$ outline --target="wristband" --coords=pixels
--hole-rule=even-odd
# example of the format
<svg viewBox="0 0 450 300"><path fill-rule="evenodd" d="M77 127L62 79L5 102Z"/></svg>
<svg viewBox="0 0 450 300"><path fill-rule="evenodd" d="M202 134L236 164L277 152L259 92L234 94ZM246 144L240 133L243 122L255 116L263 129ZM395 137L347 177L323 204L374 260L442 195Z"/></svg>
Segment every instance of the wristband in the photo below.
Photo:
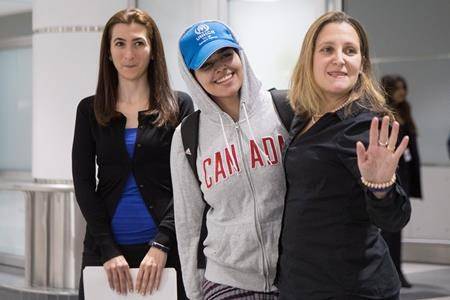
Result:
<svg viewBox="0 0 450 300"><path fill-rule="evenodd" d="M153 247L163 251L163 252L168 253L170 250L171 249L161 244L154 241L152 241L150 245L152 246L150 247Z"/></svg>

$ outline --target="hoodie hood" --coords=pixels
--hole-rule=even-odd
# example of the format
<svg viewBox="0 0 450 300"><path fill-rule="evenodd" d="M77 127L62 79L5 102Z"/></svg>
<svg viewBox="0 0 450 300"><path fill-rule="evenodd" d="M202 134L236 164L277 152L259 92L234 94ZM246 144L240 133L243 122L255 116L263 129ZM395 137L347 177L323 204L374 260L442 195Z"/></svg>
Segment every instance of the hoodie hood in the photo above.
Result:
<svg viewBox="0 0 450 300"><path fill-rule="evenodd" d="M182 75L194 102L201 111L197 135L198 141L197 149L192 149L187 153L183 146L180 125L174 133L171 154L171 167L174 201L175 222L179 252L187 295L191 299L203 299L201 285L204 277L211 281L246 290L269 292L275 290L273 283L275 277L278 258L278 243L284 204L284 196L286 191L284 169L282 163L282 152L288 133L282 124L275 109L270 93L262 88L260 81L256 78L241 47L239 54L242 63L243 82L240 92L239 120L236 122L217 105L203 89L188 69L179 50L179 62ZM197 256L205 202L212 208L207 211L206 224L208 231L206 239L202 241L207 262L204 275L199 273ZM196 177L191 170L186 155L192 155L192 150L197 152L196 163Z"/></svg>
<svg viewBox="0 0 450 300"><path fill-rule="evenodd" d="M195 104L202 113L204 115L213 122L221 122L220 117L221 115L225 114L215 102L210 97L204 90L192 74L186 65L183 58L179 46L178 49L178 58L181 74L186 84ZM267 97L267 93L262 88L262 84L256 77L241 46L241 48L238 52L243 68L243 83L240 92L240 105L239 122L245 121L246 115L242 109L244 104L249 116L254 111L255 101L262 97ZM214 20L216 22L221 23L229 29L236 41L238 40L235 34L227 25L222 22ZM231 125L227 123L234 123L230 117L224 119L225 125Z"/></svg>

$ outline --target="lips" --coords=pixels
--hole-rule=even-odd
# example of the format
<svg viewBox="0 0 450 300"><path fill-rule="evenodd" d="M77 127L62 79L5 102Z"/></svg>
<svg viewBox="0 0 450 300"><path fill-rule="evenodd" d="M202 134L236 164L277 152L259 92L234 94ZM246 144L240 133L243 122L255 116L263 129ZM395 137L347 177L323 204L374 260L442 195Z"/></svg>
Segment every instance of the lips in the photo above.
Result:
<svg viewBox="0 0 450 300"><path fill-rule="evenodd" d="M234 72L229 72L231 73L228 73L222 77L214 81L217 84L222 84L227 82L232 79L232 78L234 74Z"/></svg>
<svg viewBox="0 0 450 300"><path fill-rule="evenodd" d="M346 76L348 75L347 72L339 71L329 71L331 72L327 72L327 73L329 76L337 78Z"/></svg>

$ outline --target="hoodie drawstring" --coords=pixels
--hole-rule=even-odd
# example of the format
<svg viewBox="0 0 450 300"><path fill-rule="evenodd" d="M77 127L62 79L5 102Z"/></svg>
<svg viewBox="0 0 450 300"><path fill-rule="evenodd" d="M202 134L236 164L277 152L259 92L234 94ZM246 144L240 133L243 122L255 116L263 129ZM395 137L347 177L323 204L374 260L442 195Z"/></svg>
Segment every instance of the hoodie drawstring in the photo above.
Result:
<svg viewBox="0 0 450 300"><path fill-rule="evenodd" d="M230 146L227 138L223 121L222 117L221 112L218 112L221 125L222 133L226 144L226 148L230 151L230 156L232 150ZM234 170L238 175L239 173L239 172L237 168L233 159L231 159L231 164Z"/></svg>
<svg viewBox="0 0 450 300"><path fill-rule="evenodd" d="M273 165L270 158L266 152L262 150L257 141L254 134L253 129L249 120L248 112L245 103L246 102L242 102L242 105L245 116L246 121L252 140L255 142L256 146L260 152L264 157L266 161L269 165ZM226 148L231 152L231 148L225 131L225 127L223 122L222 113L220 112L216 112L218 113L221 126L222 134L224 138L226 146ZM231 160L231 164L234 170L238 174L240 173L239 172L233 160Z"/></svg>
<svg viewBox="0 0 450 300"><path fill-rule="evenodd" d="M271 161L269 156L263 151L262 150L256 140L254 134L249 118L245 102L242 102L242 105L246 120L249 130L251 137L255 143L257 147L260 152L264 156L266 160L269 165L273 165L273 163Z"/></svg>

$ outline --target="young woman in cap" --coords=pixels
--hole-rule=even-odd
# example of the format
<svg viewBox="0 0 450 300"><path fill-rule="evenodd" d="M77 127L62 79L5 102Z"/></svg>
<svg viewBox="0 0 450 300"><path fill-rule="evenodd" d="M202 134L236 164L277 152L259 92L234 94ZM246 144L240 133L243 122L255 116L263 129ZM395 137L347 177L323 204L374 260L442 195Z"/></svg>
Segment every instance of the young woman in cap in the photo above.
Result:
<svg viewBox="0 0 450 300"><path fill-rule="evenodd" d="M408 143L408 137L404 137L396 150L399 124L394 121L390 135L388 129L390 112L385 105L385 100L372 74L366 33L358 21L342 12L331 12L320 17L310 27L305 37L300 55L291 81L290 102L298 117L293 122L284 160L287 184L287 189L280 248L279 270L277 285L280 290L281 299L303 299L312 300L335 299L398 299L400 282L385 242L381 236L379 228L388 231L398 231L408 223L411 211L409 200L396 180L395 172L398 162ZM378 118L382 118L380 131Z"/></svg>
<svg viewBox="0 0 450 300"><path fill-rule="evenodd" d="M185 154L180 129L176 130L172 141L171 160L172 179L174 191L174 204L178 246L187 295L191 299L278 299L278 293L274 285L278 255L278 245L285 190L285 182L281 156L281 152L288 133L279 119L269 92L263 89L260 82L255 76L244 53L230 29L225 24L215 21L205 21L194 24L185 31L179 42L181 72L195 103L200 110L198 137L198 149L190 149L197 152L197 174L194 175ZM206 258L206 269L198 268L198 252L199 242L203 245ZM208 207L206 217L207 236L204 242L200 240L203 215L207 203Z"/></svg>
<svg viewBox="0 0 450 300"><path fill-rule="evenodd" d="M194 110L189 95L172 91L169 84L162 42L156 24L149 15L137 9L121 10L110 18L105 27L101 43L99 76L96 94L81 101L78 105L72 153L73 176L76 198L87 223L82 262L82 266L104 266L111 288L122 295L134 290L144 295L158 288L163 268L168 266L177 268L179 276L178 293L180 300L185 298L181 278L176 244L169 160L171 138L175 128L182 119ZM132 282L129 267L139 268L136 282ZM84 299L83 280L80 280L80 299ZM96 182L96 164L98 168Z"/></svg>

